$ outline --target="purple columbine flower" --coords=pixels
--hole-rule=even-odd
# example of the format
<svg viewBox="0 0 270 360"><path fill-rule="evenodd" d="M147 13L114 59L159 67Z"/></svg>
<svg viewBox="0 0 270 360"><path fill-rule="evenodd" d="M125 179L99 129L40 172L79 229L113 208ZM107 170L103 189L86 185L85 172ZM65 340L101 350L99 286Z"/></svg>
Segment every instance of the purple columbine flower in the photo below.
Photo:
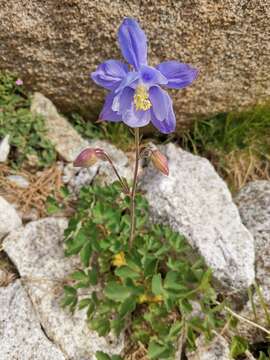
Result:
<svg viewBox="0 0 270 360"><path fill-rule="evenodd" d="M151 122L161 133L169 133L174 131L176 122L171 99L167 92L160 87L179 89L183 88L191 84L197 77L198 71L188 65L175 61L169 61L163 62L155 67L149 66L147 62L147 41L146 36L136 20L129 18L125 18L120 27L118 33L118 39L123 56L130 66L119 61L115 60L109 60L99 65L96 71L91 74L91 77L95 83L111 91L106 98L105 103L100 115L100 119L109 121L118 122L122 121L130 127L143 127Z"/></svg>

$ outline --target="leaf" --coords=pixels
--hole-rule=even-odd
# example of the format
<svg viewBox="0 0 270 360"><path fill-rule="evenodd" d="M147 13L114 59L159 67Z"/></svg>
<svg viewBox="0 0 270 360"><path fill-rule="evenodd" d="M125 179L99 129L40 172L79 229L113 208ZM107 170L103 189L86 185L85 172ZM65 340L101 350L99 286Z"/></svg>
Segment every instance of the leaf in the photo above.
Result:
<svg viewBox="0 0 270 360"><path fill-rule="evenodd" d="M92 268L94 269L88 271L88 277L91 285L95 286L96 284L97 286L98 280L98 272L96 268Z"/></svg>
<svg viewBox="0 0 270 360"><path fill-rule="evenodd" d="M119 277L124 279L128 278L132 279L136 279L140 277L140 274L131 269L127 266L121 266L115 270L115 275L119 276Z"/></svg>
<svg viewBox="0 0 270 360"><path fill-rule="evenodd" d="M126 286L118 284L118 283L111 281L106 286L104 290L106 297L117 302L122 302L129 298L131 294L131 289Z"/></svg>
<svg viewBox="0 0 270 360"><path fill-rule="evenodd" d="M165 353L167 349L165 345L161 345L155 341L152 340L149 345L148 350L148 355L150 359L162 359L162 357L161 356Z"/></svg>
<svg viewBox="0 0 270 360"><path fill-rule="evenodd" d="M153 276L152 281L152 291L154 295L161 295L165 292L164 291L162 284L161 274L157 274Z"/></svg>
<svg viewBox="0 0 270 360"><path fill-rule="evenodd" d="M91 305L92 300L90 298L86 298L81 300L80 300L78 304L78 307L80 310L84 308L89 306L90 303Z"/></svg>
<svg viewBox="0 0 270 360"><path fill-rule="evenodd" d="M245 352L248 348L248 341L245 339L239 336L233 336L233 338L230 347L230 353L231 357L235 358L240 355L245 353Z"/></svg>
<svg viewBox="0 0 270 360"><path fill-rule="evenodd" d="M90 321L90 325L92 329L98 332L99 336L107 336L110 331L110 323L108 319L104 318L95 318L97 319L93 319Z"/></svg>
<svg viewBox="0 0 270 360"><path fill-rule="evenodd" d="M111 360L111 358L105 353L101 351L97 351L95 355L97 360Z"/></svg>
<svg viewBox="0 0 270 360"><path fill-rule="evenodd" d="M119 309L119 315L122 319L124 317L129 313L130 313L134 311L136 307L136 299L134 298L127 298L121 305Z"/></svg>
<svg viewBox="0 0 270 360"><path fill-rule="evenodd" d="M91 243L89 242L87 242L83 247L80 252L80 256L82 264L86 267L90 266L89 265L89 262L91 254L92 254L92 250Z"/></svg>
<svg viewBox="0 0 270 360"><path fill-rule="evenodd" d="M70 276L73 280L83 281L88 280L88 276L83 272L85 271L80 270L78 271L73 272Z"/></svg>

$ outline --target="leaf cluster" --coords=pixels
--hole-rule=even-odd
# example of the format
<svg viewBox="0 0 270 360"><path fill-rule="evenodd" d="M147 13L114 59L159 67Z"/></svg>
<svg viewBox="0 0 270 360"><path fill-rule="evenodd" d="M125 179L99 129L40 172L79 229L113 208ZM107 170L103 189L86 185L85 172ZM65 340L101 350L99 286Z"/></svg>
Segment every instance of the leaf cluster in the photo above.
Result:
<svg viewBox="0 0 270 360"><path fill-rule="evenodd" d="M216 295L211 283L211 271L207 269L202 260L195 255L183 236L173 231L169 227L151 224L148 215L148 205L146 199L139 193L136 198L136 237L130 249L128 245L130 226L129 197L120 193L120 188L118 182L104 188L99 186L86 187L81 190L76 213L70 221L65 234L65 252L67 256L80 256L81 266L71 276L71 283L64 288L63 306L67 306L73 311L77 309L86 309L88 325L101 336L105 336L111 331L118 336L123 331L128 330L134 342L140 341L148 350L149 359L173 359L179 337L183 336L188 347L194 350L196 337L202 333L210 340L213 330L222 324L218 314L220 309L215 303ZM99 354L98 359L108 359L105 355Z"/></svg>
<svg viewBox="0 0 270 360"><path fill-rule="evenodd" d="M37 165L41 167L52 164L56 158L56 153L53 146L50 141L46 139L46 129L44 119L40 116L33 116L30 110L30 100L22 86L16 86L16 77L9 73L0 73L0 139L9 134L10 136L10 142L12 149L12 164L19 167L29 156L33 156L37 159L38 163Z"/></svg>

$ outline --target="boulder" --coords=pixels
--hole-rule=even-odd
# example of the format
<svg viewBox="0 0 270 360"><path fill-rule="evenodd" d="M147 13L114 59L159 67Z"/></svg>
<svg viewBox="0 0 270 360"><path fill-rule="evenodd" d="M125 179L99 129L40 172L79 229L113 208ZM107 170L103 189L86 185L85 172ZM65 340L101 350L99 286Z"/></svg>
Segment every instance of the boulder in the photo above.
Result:
<svg viewBox="0 0 270 360"><path fill-rule="evenodd" d="M218 336L209 343L207 344L202 336L198 338L196 342L197 348L195 351L188 353L187 351L186 355L188 360L231 360L229 346L227 342L223 337L219 336Z"/></svg>
<svg viewBox="0 0 270 360"><path fill-rule="evenodd" d="M67 275L74 271L79 264L77 257L73 258L64 257L63 232L67 225L67 220L60 218L46 218L41 220L32 222L28 224L23 228L17 231L12 232L9 236L5 238L3 245L4 249L17 268L20 275L21 276L44 331L54 344L58 346L67 356L68 359L77 360L94 360L96 351L100 350L109 353L119 353L123 345L123 341L122 336L118 339L110 337L105 338L99 337L97 333L89 329L86 322L86 315L84 311L79 311L72 314L62 308L60 302L63 292L63 285L66 281Z"/></svg>
<svg viewBox="0 0 270 360"><path fill-rule="evenodd" d="M7 161L10 150L10 146L9 141L10 136L8 135L6 135L0 142L0 164L1 162L5 162Z"/></svg>
<svg viewBox="0 0 270 360"><path fill-rule="evenodd" d="M36 313L32 306L31 301L22 285L20 280L18 280L6 287L0 287L0 306L1 310L0 315L0 337L1 359L4 360L18 359L39 360L67 360L67 358L57 345L54 345L43 330Z"/></svg>
<svg viewBox="0 0 270 360"><path fill-rule="evenodd" d="M270 60L268 48L269 42L269 4L268 0L241 1L237 0L216 1L196 0L192 2L168 0L153 2L132 0L128 1L94 0L49 0L41 2L14 0L2 0L0 12L1 24L0 47L0 69L7 69L15 71L29 88L40 91L50 98L64 111L76 108L93 110L87 114L95 118L104 98L104 92L89 80L89 73L94 70L99 63L111 58L122 59L117 43L117 30L125 15L137 18L148 36L149 44L149 64L155 65L164 60L177 60L191 64L200 70L199 78L193 86L182 91L174 92L174 102L178 124L189 121L197 115L207 115L247 106L270 97L269 74Z"/></svg>
<svg viewBox="0 0 270 360"><path fill-rule="evenodd" d="M270 303L270 279L269 275L270 271L270 181L259 181L251 182L244 187L235 198L235 201L238 206L242 221L252 234L254 238L255 250L255 258L256 278L264 302L268 307ZM252 308L252 304L249 302L242 311L241 315L246 317L262 325L267 328L269 327L269 322L265 313L262 302L260 298L260 293L256 291L253 298L256 311L256 318ZM262 341L266 334L258 330L257 328L246 323L241 323L239 327L241 334L255 341Z"/></svg>
<svg viewBox="0 0 270 360"><path fill-rule="evenodd" d="M52 102L42 94L37 92L33 96L31 106L31 112L35 115L39 115L43 116L47 130L47 138L51 141L60 157L65 160L70 162L74 160L78 152L88 145L87 143L64 117L59 114L56 108Z"/></svg>
<svg viewBox="0 0 270 360"><path fill-rule="evenodd" d="M7 202L4 198L0 196L0 240L11 231L21 226L22 224L21 218L20 218L15 209L12 205Z"/></svg>
<svg viewBox="0 0 270 360"><path fill-rule="evenodd" d="M193 155L171 144L160 147L160 151L167 156L169 166L170 176L164 176L151 166L147 168L141 180L141 189L146 192L146 196L149 202L153 221L168 224L175 230L185 235L190 244L204 257L206 264L212 268L214 276L223 286L233 292L242 291L254 282L254 250L253 237L242 223L237 209L225 182L221 179L207 159Z"/></svg>

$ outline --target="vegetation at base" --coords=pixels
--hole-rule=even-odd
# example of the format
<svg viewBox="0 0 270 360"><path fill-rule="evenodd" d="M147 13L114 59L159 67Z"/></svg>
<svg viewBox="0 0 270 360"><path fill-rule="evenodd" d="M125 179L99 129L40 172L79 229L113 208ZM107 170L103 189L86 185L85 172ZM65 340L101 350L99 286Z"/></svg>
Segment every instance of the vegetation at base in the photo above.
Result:
<svg viewBox="0 0 270 360"><path fill-rule="evenodd" d="M260 179L270 179L270 104L260 105L245 111L224 113L205 120L198 119L190 130L185 131L179 140L182 147L194 153L208 158L216 168L218 172L227 182L233 191L238 190L249 181Z"/></svg>
<svg viewBox="0 0 270 360"><path fill-rule="evenodd" d="M71 281L64 289L63 306L68 306L71 310L87 308L87 321L92 330L96 330L100 336L105 336L112 330L117 336L124 330L128 331L133 341L143 343L148 350L148 358L153 359L173 359L181 335L190 349L194 349L197 336L203 333L209 341L213 335L212 330L220 327L223 323L220 313L222 305L216 302L216 294L211 284L211 271L207 269L201 258L196 257L184 237L165 226L157 225L150 225L148 215L148 203L142 195L137 194L137 235L130 249L128 245L130 228L129 197L120 193L119 183L104 187L96 186L82 188L75 216L71 218L65 234L66 256L80 255L81 265L70 277ZM79 296L81 288L89 288L88 294L83 297ZM110 359L107 355L99 354L96 359ZM98 290L94 290L93 286L98 286Z"/></svg>
<svg viewBox="0 0 270 360"><path fill-rule="evenodd" d="M16 85L16 79L15 75L5 72L0 73L0 139L9 134L10 135L11 153L11 158L10 162L13 166L20 167L26 160L37 159L37 166L43 167L52 164L56 158L56 153L52 144L45 138L46 130L43 118L39 116L32 116L30 109L30 98L23 89L23 85Z"/></svg>

